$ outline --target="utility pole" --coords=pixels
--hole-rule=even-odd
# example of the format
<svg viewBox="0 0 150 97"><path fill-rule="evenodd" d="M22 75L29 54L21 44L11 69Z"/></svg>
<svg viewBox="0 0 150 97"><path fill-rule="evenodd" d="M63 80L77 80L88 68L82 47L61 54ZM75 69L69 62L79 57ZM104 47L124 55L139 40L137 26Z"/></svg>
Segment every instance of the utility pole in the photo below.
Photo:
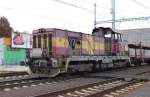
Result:
<svg viewBox="0 0 150 97"><path fill-rule="evenodd" d="M96 28L96 2L94 5L94 28Z"/></svg>
<svg viewBox="0 0 150 97"><path fill-rule="evenodd" d="M111 0L112 8L111 7L112 20L112 29L115 30L115 0Z"/></svg>

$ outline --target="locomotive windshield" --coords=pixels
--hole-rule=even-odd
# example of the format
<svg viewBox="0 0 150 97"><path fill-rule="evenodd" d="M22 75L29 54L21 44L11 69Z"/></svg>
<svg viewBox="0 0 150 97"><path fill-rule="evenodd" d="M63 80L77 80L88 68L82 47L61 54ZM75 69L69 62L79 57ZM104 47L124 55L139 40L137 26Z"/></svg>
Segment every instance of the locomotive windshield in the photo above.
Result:
<svg viewBox="0 0 150 97"><path fill-rule="evenodd" d="M33 49L32 49L33 51L36 47L37 50L37 48L41 49L42 53L43 58L44 57L47 57L51 55L52 45L52 37L51 33L43 33L45 32L42 33L41 32L33 34Z"/></svg>
<svg viewBox="0 0 150 97"><path fill-rule="evenodd" d="M107 31L107 33L103 36L106 38L111 38L111 31Z"/></svg>

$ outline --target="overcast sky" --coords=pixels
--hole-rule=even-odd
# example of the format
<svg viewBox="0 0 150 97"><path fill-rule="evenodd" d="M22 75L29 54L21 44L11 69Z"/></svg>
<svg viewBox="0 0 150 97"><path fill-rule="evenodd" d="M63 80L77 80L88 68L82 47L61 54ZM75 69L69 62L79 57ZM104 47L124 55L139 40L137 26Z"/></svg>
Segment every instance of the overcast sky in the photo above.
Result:
<svg viewBox="0 0 150 97"><path fill-rule="evenodd" d="M111 6L111 0L59 0L61 1L75 5L83 8L85 9L82 9L71 6L61 3L57 2L54 0L0 0L0 16L5 16L9 20L11 25L15 30L24 31L31 33L33 29L44 28L58 28L65 29L87 33L91 33L92 29L93 29L94 13L94 3L97 3L97 21L110 20L111 18L110 10ZM137 17L146 16L150 16L150 6L149 8L150 1L148 0L116 0L116 19L122 18ZM119 29L124 29L141 28L145 28L150 27L150 25L149 21L138 21L136 22L128 22L116 23L116 28ZM106 26L111 27L111 24L105 24L101 25L97 25L100 26Z"/></svg>

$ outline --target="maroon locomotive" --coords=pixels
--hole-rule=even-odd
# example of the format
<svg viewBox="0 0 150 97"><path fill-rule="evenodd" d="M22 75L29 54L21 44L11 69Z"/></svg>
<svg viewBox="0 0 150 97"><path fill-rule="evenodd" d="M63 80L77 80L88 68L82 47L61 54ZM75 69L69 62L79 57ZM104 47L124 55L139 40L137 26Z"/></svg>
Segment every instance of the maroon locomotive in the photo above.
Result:
<svg viewBox="0 0 150 97"><path fill-rule="evenodd" d="M125 46L121 38L121 34L113 31L112 29L108 28L99 27L94 29L93 30L92 34L86 34L84 33L65 30L53 28L42 29L34 30L33 33L33 47L30 51L30 62L29 60L30 66L29 64L32 73L34 74L38 74L42 76L55 76L61 73L65 73L83 71L92 71L105 69L112 68L116 68L121 67L128 66L130 62L127 52L129 52L125 50Z"/></svg>

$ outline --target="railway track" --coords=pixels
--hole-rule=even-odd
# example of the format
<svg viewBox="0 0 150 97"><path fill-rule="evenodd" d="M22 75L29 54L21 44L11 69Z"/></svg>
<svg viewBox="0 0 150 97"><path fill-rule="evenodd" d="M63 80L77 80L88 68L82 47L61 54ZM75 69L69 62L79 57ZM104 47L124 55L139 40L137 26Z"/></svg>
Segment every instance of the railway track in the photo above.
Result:
<svg viewBox="0 0 150 97"><path fill-rule="evenodd" d="M141 72L134 75L150 75L150 71L145 71Z"/></svg>
<svg viewBox="0 0 150 97"><path fill-rule="evenodd" d="M144 75L150 73L150 66L148 64L147 66L143 66L135 67L132 69L132 68L127 70L127 72L123 74L127 74L140 75Z"/></svg>
<svg viewBox="0 0 150 97"><path fill-rule="evenodd" d="M106 73L113 73L111 72L115 73L128 74L141 75L139 74L149 73L150 71L150 66L148 65L146 66L142 66L134 67L126 68L122 68L114 70L106 71ZM125 71L126 71L126 72L125 73Z"/></svg>
<svg viewBox="0 0 150 97"><path fill-rule="evenodd" d="M32 86L36 86L41 85L50 84L62 81L71 80L81 77L79 76L75 76L71 77L67 77L65 78L61 77L53 78L54 79L46 78L32 78L34 79L30 78L32 79L21 80L17 80L13 81L5 82L0 83L0 91L8 91L16 89L16 90L19 89Z"/></svg>
<svg viewBox="0 0 150 97"><path fill-rule="evenodd" d="M120 97L115 95L120 95L125 93L126 92L131 90L142 85L142 84L146 82L147 81L135 80L128 81L117 79L116 78L111 80L109 79L104 79L107 81L100 81L93 84L93 82L88 82L88 84L84 85L77 85L73 87L67 87L62 90L58 91L57 90L52 92L52 91L49 90L49 93L48 91L43 93L39 93L38 95L33 95L33 93L31 97L118 97ZM59 77L52 79L26 79L2 82L0 82L0 91L8 92L12 90L18 90L24 88L29 89L32 87L37 86L38 88L41 87L45 87L45 85L51 85L55 84L60 83L63 81L65 81L68 83L71 81L68 81L71 80L73 82L77 81L74 79L81 77L80 75L75 77L69 77L71 78L63 77ZM148 74L150 71L146 70L147 71L142 70L140 71L136 70L135 68L133 69L137 71L132 73L136 75L141 75ZM82 77L82 78L86 80L86 76L82 76ZM128 71L132 72L132 69ZM29 97L31 96L23 96L25 97ZM33 91L35 90L30 90Z"/></svg>
<svg viewBox="0 0 150 97"><path fill-rule="evenodd" d="M51 93L43 94L35 96L32 97L116 97L122 94L123 93L127 92L142 85L145 81L137 80L135 80L128 82L122 80L118 80L114 79L112 80L108 80L103 82L93 83L95 84L90 84L83 86L72 88L61 91L59 91Z"/></svg>
<svg viewBox="0 0 150 97"><path fill-rule="evenodd" d="M126 92L130 91L136 88L141 86L146 82L148 81L144 80L146 81L140 80L136 80L126 81L122 80L119 80L115 81L107 81L103 83L99 82L101 83L89 84L84 86L72 88L60 91L55 91L57 92L43 94L35 96L32 97L118 97ZM134 69L133 74L134 75L142 75L149 74L150 72L149 70L147 70L145 71L144 69L136 70L136 68L132 68ZM128 69L131 74L133 72L130 70Z"/></svg>
<svg viewBox="0 0 150 97"><path fill-rule="evenodd" d="M10 82L1 83L0 86L0 91L9 91L13 89L19 89L23 87L26 87L32 85L38 85L38 83L41 83L45 80L40 80L36 79L38 80L34 79L35 80L31 79L26 79L28 80L21 80Z"/></svg>

